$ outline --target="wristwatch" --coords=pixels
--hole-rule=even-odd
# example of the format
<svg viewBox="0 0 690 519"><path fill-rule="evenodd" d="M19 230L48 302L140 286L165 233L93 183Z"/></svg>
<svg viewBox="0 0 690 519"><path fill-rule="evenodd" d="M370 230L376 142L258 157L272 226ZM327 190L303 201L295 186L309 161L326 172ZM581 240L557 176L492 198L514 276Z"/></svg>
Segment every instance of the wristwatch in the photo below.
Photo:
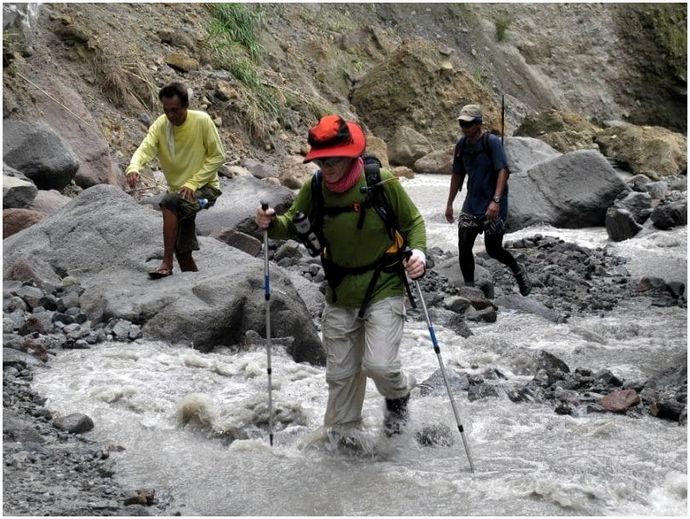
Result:
<svg viewBox="0 0 690 519"><path fill-rule="evenodd" d="M501 197L494 196L492 199L494 203L500 204L501 200Z"/></svg>

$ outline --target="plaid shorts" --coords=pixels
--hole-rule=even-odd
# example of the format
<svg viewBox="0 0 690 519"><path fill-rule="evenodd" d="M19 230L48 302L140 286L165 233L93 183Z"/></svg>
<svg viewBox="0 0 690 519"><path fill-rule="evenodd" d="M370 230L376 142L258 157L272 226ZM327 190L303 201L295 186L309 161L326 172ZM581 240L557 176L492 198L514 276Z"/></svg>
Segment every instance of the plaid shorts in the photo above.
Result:
<svg viewBox="0 0 690 519"><path fill-rule="evenodd" d="M459 228L467 228L478 229L480 234L483 232L487 235L499 235L505 233L505 222L501 217L497 217L491 221L487 216L481 218L473 216L463 212L461 212L458 222Z"/></svg>
<svg viewBox="0 0 690 519"><path fill-rule="evenodd" d="M195 191L197 198L192 202L185 200L177 193L166 193L162 199L159 205L173 211L179 219L175 250L177 254L186 254L199 249L195 224L196 215L201 209L198 199L200 197L208 199L208 208L214 205L218 197L222 194L220 190L207 185Z"/></svg>
<svg viewBox="0 0 690 519"><path fill-rule="evenodd" d="M170 193L166 193L160 203L160 207L166 207L172 211L182 220L195 216L201 209L198 198L205 198L209 201L207 208L213 207L218 197L222 194L220 190L214 188L208 185L206 185L196 190L197 199L192 202L185 200L176 192Z"/></svg>

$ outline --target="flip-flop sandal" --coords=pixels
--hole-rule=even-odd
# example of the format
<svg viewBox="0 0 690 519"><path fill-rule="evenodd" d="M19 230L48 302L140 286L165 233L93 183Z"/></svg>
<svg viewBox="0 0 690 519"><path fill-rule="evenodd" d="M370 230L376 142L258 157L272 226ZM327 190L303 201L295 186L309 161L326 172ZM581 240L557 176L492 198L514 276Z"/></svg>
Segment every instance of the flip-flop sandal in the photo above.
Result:
<svg viewBox="0 0 690 519"><path fill-rule="evenodd" d="M159 267L159 268L153 271L149 272L149 277L152 279L160 279L164 277L170 276L173 274L173 270L167 268Z"/></svg>

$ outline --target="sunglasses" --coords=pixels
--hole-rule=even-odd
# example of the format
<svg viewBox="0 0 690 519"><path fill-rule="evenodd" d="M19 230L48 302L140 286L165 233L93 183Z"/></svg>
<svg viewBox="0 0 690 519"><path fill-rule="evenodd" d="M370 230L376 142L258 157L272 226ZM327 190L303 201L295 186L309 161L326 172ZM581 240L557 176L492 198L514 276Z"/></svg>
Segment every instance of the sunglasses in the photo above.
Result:
<svg viewBox="0 0 690 519"><path fill-rule="evenodd" d="M477 122L473 120L474 121L466 121L460 120L459 123L460 127L463 128L468 128L476 124L477 124Z"/></svg>
<svg viewBox="0 0 690 519"><path fill-rule="evenodd" d="M330 158L319 159L313 160L320 168L327 167L333 167L338 165L349 159L346 157L328 157Z"/></svg>

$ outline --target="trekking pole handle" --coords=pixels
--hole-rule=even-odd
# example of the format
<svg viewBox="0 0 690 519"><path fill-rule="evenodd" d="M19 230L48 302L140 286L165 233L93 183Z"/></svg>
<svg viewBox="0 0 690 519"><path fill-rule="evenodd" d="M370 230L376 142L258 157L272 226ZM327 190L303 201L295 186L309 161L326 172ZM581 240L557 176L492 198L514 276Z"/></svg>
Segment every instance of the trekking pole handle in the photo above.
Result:
<svg viewBox="0 0 690 519"><path fill-rule="evenodd" d="M263 201L261 201L261 207L263 211L264 211L268 210L269 206L269 204L267 202Z"/></svg>
<svg viewBox="0 0 690 519"><path fill-rule="evenodd" d="M408 246L406 246L402 251L402 258L409 261L413 254L413 250ZM421 276L413 280L413 281L418 282L419 280L420 279L426 275L426 267L425 265L424 271Z"/></svg>

